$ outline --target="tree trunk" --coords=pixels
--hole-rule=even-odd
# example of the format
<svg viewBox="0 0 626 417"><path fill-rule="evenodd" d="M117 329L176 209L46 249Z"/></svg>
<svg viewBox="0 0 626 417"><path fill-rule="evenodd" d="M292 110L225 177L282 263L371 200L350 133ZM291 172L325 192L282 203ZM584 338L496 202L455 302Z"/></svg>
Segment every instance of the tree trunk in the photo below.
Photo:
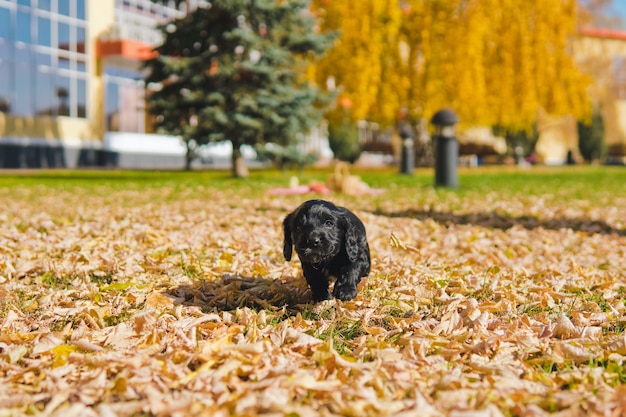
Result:
<svg viewBox="0 0 626 417"><path fill-rule="evenodd" d="M186 146L185 165L185 170L187 171L191 171L192 169L191 165L193 160L195 159L195 149L192 149L189 142L186 142Z"/></svg>
<svg viewBox="0 0 626 417"><path fill-rule="evenodd" d="M232 176L235 178L243 178L248 177L248 169L240 148L241 145L233 143L232 162L231 161Z"/></svg>

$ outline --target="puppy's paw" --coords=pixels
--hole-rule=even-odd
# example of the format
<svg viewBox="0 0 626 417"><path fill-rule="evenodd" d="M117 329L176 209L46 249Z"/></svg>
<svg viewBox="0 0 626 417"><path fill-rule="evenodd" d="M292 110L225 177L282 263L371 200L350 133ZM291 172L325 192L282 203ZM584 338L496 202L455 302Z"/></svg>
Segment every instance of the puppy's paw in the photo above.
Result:
<svg viewBox="0 0 626 417"><path fill-rule="evenodd" d="M325 291L312 291L312 297L314 302L316 303L327 300L331 300L332 296L330 292L327 288Z"/></svg>
<svg viewBox="0 0 626 417"><path fill-rule="evenodd" d="M351 300L355 298L357 294L357 290L356 285L348 284L343 284L337 283L333 290L333 296L343 301L347 301Z"/></svg>

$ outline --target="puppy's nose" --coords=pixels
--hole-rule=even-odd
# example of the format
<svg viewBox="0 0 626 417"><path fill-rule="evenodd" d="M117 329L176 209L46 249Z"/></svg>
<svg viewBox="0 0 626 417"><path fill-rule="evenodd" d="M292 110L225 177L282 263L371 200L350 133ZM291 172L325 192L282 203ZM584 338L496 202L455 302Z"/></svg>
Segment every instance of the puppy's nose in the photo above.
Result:
<svg viewBox="0 0 626 417"><path fill-rule="evenodd" d="M320 245L321 243L321 239L318 237L314 237L316 238L312 238L311 241L312 246L316 247Z"/></svg>

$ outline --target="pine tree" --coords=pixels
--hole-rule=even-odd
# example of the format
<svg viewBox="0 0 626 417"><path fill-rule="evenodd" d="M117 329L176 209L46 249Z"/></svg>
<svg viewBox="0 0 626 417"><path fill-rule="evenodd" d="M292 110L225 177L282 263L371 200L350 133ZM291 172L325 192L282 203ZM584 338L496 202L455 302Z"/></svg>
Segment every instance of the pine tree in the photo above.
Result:
<svg viewBox="0 0 626 417"><path fill-rule="evenodd" d="M295 142L320 120L330 100L329 96L310 84L305 77L307 65L331 46L335 34L317 34L315 17L308 11L306 0L214 0L209 6L196 9L185 16L161 27L164 37L164 43L157 47L158 56L144 63L149 73L146 80L149 85L159 85L159 89L150 95L148 101L149 111L156 116L156 127L163 132L181 136L188 146L187 168L194 157L194 147L200 144L229 140L233 146L232 171L234 176L246 175L241 154L241 146L269 142L285 145Z"/></svg>

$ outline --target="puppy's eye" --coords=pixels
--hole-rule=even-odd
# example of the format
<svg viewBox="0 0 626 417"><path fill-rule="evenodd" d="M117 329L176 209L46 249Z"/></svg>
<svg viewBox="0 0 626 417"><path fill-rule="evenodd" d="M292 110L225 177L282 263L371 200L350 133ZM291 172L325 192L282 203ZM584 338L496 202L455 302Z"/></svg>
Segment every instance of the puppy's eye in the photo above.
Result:
<svg viewBox="0 0 626 417"><path fill-rule="evenodd" d="M334 222L331 220L326 220L325 223L325 227L330 228L334 227Z"/></svg>

